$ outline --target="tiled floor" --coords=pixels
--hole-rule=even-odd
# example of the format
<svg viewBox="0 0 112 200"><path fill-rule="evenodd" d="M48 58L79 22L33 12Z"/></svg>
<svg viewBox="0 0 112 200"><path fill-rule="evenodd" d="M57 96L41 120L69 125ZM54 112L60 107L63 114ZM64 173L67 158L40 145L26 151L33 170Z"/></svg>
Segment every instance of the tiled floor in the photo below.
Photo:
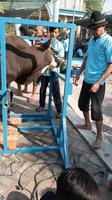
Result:
<svg viewBox="0 0 112 200"><path fill-rule="evenodd" d="M102 108L103 110L103 119L104 117L103 124L103 139L102 148L98 149L100 150L95 151L100 158L104 161L108 168L112 171L112 104L111 106L112 92L111 88L112 86L112 76L110 76L107 81L106 87L106 91L104 100ZM73 95L69 97L69 98L68 117L74 125L80 123L82 124L83 122L83 117L82 113L78 108L77 104L82 81L81 79L79 82L79 86L73 88ZM80 132L82 136L88 143L91 147L91 144L95 141L96 133L95 135L96 131L95 123L92 121L91 120L92 127L92 131L84 130L79 129Z"/></svg>
<svg viewBox="0 0 112 200"><path fill-rule="evenodd" d="M55 189L56 185L56 180L58 176L63 168L63 163L61 158L59 154L53 153L28 153L24 154L4 155L0 155L0 159L1 163L0 168L0 194L4 196L7 200L18 199L28 200L29 199L36 200L38 195L39 198L47 188L51 188ZM103 171L105 175L107 168L102 161L90 147L86 141L78 131L77 131L69 120L67 120L68 137L69 145L69 151L70 161L71 165L75 164L74 165L86 168L90 173L96 180L99 185L102 192L102 200L112 200L112 191L108 190L106 186L106 176L98 176L98 171ZM17 145L31 145L36 142L41 143L44 139L44 142L49 143L54 142L54 137L49 133L41 132L41 134L21 134L20 139ZM15 96L15 106L14 110L16 113L21 112L29 112L34 111L37 104L37 102L27 103L26 101L26 97L19 97ZM31 87L29 89L31 92ZM29 96L29 94L25 96Z"/></svg>

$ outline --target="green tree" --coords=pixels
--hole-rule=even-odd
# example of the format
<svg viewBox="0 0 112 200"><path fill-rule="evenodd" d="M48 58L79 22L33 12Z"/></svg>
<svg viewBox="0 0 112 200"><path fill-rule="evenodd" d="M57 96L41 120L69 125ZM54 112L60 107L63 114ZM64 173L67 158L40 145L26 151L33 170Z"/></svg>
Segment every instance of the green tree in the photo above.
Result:
<svg viewBox="0 0 112 200"><path fill-rule="evenodd" d="M101 11L103 6L103 1L101 0L91 0L93 1L89 0L84 0L85 4L86 2L86 7L87 15L90 15L93 10L97 10Z"/></svg>

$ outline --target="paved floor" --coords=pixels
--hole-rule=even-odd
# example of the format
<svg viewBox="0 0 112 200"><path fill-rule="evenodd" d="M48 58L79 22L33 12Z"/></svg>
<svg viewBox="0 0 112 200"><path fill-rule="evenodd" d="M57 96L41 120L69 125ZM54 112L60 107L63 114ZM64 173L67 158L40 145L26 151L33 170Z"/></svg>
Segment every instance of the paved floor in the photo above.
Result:
<svg viewBox="0 0 112 200"><path fill-rule="evenodd" d="M103 139L102 148L98 149L100 150L95 151L100 158L104 161L108 168L112 171L112 116L112 108L111 104L112 96L112 89L111 91L112 83L112 76L110 76L107 81L106 88L106 92L105 97L102 108L103 110L103 119L104 117L103 124ZM80 124L84 123L82 112L79 110L77 104L81 86L82 82L82 78L79 82L79 83L78 87L74 87L73 90L73 95L69 97L69 106L71 107L68 107L68 117L74 125L79 123ZM92 127L92 131L83 130L79 129L80 132L82 136L88 143L91 147L91 144L95 141L96 133L95 135L96 131L95 123L92 121L91 120Z"/></svg>
<svg viewBox="0 0 112 200"><path fill-rule="evenodd" d="M62 160L60 156L54 153L28 153L26 154L2 155L0 157L1 164L0 167L0 195L2 195L8 200L12 200L16 195L16 199L26 199L26 200L30 199L35 200L43 194L45 190L51 188L55 189L56 185L56 180L58 176L63 168L63 164ZM90 173L96 180L100 187L102 194L102 200L112 200L112 192L106 186L106 170L108 170L107 166L102 161L95 152L91 149L89 144L81 134L79 131L77 131L69 120L67 120L68 137L69 145L69 151L70 161L71 165L79 166L87 169ZM28 133L21 133L20 138L18 142L18 146L22 146L26 145L30 146L36 143L39 144L50 144L55 142L55 139L51 133L45 133L44 130L41 134L33 133L34 134ZM31 94L23 94L25 95L21 97L17 96L14 97L14 108L13 108L16 113L25 112L29 112L34 111L37 104L37 102L35 101L31 103L27 103L26 98ZM97 173L101 171L105 174L102 174ZM31 88L29 85L29 89L31 92ZM106 126L108 127L108 122Z"/></svg>

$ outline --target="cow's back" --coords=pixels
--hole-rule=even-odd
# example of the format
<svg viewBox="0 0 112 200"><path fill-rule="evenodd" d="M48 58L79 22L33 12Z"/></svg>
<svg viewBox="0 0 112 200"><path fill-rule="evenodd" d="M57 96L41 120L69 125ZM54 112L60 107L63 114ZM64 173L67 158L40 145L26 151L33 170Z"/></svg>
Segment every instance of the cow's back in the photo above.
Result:
<svg viewBox="0 0 112 200"><path fill-rule="evenodd" d="M27 79L29 83L30 82L36 77L40 76L42 68L47 65L50 64L51 60L51 56L52 57L48 49L43 50L37 49L28 45L23 39L17 36L12 36L8 35L6 38L6 42L7 42L6 46L7 52L7 78L9 85L10 83L10 82L14 80L19 83L24 84Z"/></svg>
<svg viewBox="0 0 112 200"><path fill-rule="evenodd" d="M6 38L6 43L7 43L11 44L19 49L21 49L26 50L24 49L29 48L29 46L23 39L18 36L12 35L7 35Z"/></svg>

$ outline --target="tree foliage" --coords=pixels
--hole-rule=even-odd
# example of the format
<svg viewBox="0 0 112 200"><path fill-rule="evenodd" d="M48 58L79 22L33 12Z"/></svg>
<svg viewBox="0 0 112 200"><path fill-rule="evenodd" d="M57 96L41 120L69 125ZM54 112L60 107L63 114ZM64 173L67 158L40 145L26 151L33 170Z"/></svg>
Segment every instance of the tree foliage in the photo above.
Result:
<svg viewBox="0 0 112 200"><path fill-rule="evenodd" d="M103 1L101 0L84 0L84 1L86 4L86 10L88 15L90 15L93 10L97 10L101 11L103 6Z"/></svg>

